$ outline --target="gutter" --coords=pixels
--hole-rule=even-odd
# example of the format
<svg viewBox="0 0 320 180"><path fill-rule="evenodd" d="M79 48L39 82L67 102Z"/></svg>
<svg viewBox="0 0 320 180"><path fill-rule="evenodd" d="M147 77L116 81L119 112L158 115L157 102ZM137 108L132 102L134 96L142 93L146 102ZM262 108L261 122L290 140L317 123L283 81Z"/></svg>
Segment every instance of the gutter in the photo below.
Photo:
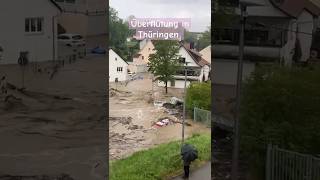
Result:
<svg viewBox="0 0 320 180"><path fill-rule="evenodd" d="M63 10L54 0L50 0L51 3L58 8L61 13Z"/></svg>

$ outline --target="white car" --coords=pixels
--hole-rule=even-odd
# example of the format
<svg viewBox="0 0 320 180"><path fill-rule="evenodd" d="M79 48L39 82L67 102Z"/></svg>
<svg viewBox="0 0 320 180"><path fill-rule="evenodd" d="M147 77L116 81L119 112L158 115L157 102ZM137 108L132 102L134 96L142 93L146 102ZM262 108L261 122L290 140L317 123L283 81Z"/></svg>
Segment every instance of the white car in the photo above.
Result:
<svg viewBox="0 0 320 180"><path fill-rule="evenodd" d="M135 75L135 72L130 72L132 71L128 72L128 75L131 76Z"/></svg>
<svg viewBox="0 0 320 180"><path fill-rule="evenodd" d="M62 43L70 47L85 47L86 45L85 39L79 34L62 34L58 35L58 42L61 43Z"/></svg>

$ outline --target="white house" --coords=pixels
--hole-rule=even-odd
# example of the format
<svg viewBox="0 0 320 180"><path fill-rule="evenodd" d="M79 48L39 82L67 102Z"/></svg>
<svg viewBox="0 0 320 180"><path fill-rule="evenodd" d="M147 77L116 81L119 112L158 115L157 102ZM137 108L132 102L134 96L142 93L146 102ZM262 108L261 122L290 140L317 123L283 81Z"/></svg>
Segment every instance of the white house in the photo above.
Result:
<svg viewBox="0 0 320 180"><path fill-rule="evenodd" d="M0 29L0 49L2 49L2 57L0 60L0 64L17 64L21 52L28 52L28 57L29 61L48 61L57 59L57 17L61 12L61 8L52 0L29 0L25 1L17 0L10 0L4 1L4 0L0 2L0 20L1 24Z"/></svg>
<svg viewBox="0 0 320 180"><path fill-rule="evenodd" d="M111 49L109 49L109 82L115 82L126 81L128 76L128 63L121 58L118 54Z"/></svg>
<svg viewBox="0 0 320 180"><path fill-rule="evenodd" d="M58 22L66 31L68 33L77 33L82 35L86 37L88 36L105 35L107 32L107 7L108 3L107 0L54 0L62 7L63 11L62 15L59 17Z"/></svg>
<svg viewBox="0 0 320 180"><path fill-rule="evenodd" d="M313 37L313 33L316 29L316 24L320 11L319 7L311 0L250 0L259 5L247 7L246 29L245 36L244 63L244 79L249 76L254 69L256 63L282 63L290 67L294 63L302 63L307 62L310 57L310 51ZM213 59L212 63L213 71L213 82L217 84L235 85L237 77L237 68L239 49L239 18L235 18L234 21L222 26L216 26L214 32ZM240 11L238 6L235 6L235 12L239 15ZM234 5L238 0L234 0Z"/></svg>
<svg viewBox="0 0 320 180"><path fill-rule="evenodd" d="M204 82L209 80L210 78L210 72L211 66L210 68L210 63L201 57L202 55L198 52L194 50L190 49L184 45L181 45L179 51L178 55L185 60L187 68L187 85L188 87L191 82ZM185 72L184 70L180 70L175 76L174 74L174 80L170 82L167 83L168 87L179 88L184 88L185 80ZM158 86L165 86L164 82L162 82L158 81Z"/></svg>

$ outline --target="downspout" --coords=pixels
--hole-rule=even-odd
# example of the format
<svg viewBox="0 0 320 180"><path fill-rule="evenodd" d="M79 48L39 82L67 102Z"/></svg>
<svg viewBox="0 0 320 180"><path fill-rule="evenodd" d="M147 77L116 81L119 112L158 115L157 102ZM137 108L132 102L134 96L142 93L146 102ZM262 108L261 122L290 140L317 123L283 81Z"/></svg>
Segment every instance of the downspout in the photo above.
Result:
<svg viewBox="0 0 320 180"><path fill-rule="evenodd" d="M53 45L53 57L52 55L53 59L53 62L55 62L56 56L55 58L56 54L56 48L55 37L56 39L55 34L55 17L57 16L53 16L52 19L52 34L53 32L52 36L53 38L52 37Z"/></svg>
<svg viewBox="0 0 320 180"><path fill-rule="evenodd" d="M53 16L52 19L52 33L53 41L52 39L53 47L52 45L53 49L53 55L52 53L53 61L54 63L56 60L56 51L57 47L56 42L56 38L57 38L55 34L56 34L56 31L58 31L58 26L57 18L59 15L60 14ZM57 23L54 23L56 22L57 22ZM57 26L54 25L56 25L57 24Z"/></svg>

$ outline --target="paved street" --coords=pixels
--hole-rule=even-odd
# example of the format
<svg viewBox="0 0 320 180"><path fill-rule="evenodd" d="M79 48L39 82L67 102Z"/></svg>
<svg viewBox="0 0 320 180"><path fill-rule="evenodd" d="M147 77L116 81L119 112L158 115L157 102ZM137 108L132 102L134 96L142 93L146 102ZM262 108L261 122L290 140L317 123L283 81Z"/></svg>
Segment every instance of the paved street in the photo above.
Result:
<svg viewBox="0 0 320 180"><path fill-rule="evenodd" d="M212 164L208 163L207 164L198 169L194 170L191 170L189 180L210 180L211 178L211 165ZM182 175L179 176L179 177L172 179L175 180L183 180Z"/></svg>

